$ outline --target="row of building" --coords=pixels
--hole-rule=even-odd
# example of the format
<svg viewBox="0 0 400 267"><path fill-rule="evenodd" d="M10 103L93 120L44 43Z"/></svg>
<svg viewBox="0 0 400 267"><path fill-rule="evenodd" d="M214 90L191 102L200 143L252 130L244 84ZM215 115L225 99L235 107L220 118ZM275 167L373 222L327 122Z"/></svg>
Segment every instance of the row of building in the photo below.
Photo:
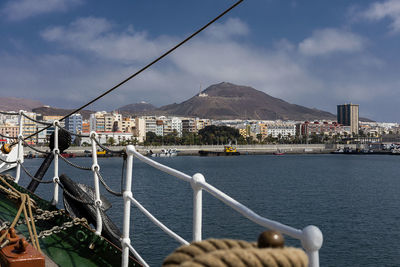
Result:
<svg viewBox="0 0 400 267"><path fill-rule="evenodd" d="M149 116L128 117L116 112L98 112L91 114L89 119L85 120L80 114L75 114L60 122L61 126L72 132L87 134L92 131L96 131L104 144L109 138L113 138L116 143L129 140L141 143L145 141L147 132L152 132L158 136L164 136L172 134L180 138L184 132L195 133L209 125L228 126L238 129L240 134L245 138L253 137L254 139L263 140L268 137L277 138L292 138L296 136L302 137L314 135L335 136L348 136L361 135L372 137L378 137L386 133L400 133L399 125L395 123L386 123L366 122L358 123L358 105L350 104L338 105L338 115L337 121L291 121L233 120L217 120L181 117ZM0 134L10 136L18 136L19 132L18 115L0 115ZM23 116L23 130L24 136L29 136L46 127ZM34 120L49 123L60 120L63 116L44 116L30 112L24 113ZM31 138L30 143L36 143L45 142L55 129L51 127L41 132L38 136ZM81 138L80 142L89 141Z"/></svg>

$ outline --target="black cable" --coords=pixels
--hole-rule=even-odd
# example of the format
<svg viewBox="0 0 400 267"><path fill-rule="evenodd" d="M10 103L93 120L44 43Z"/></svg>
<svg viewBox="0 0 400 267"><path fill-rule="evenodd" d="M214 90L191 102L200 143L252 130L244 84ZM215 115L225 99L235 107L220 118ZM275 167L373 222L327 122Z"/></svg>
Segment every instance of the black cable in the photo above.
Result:
<svg viewBox="0 0 400 267"><path fill-rule="evenodd" d="M71 112L59 120L61 121L79 111L93 103L116 89L144 71L154 64L156 63L188 41L208 27L242 2L244 0L239 0L234 4L219 15L202 27L188 37L160 56L141 69L124 80L108 90L97 97L90 101L86 104L78 108ZM25 140L41 132L50 127L51 126L46 126L46 127L29 136L25 138ZM12 146L16 144L15 143L10 145Z"/></svg>

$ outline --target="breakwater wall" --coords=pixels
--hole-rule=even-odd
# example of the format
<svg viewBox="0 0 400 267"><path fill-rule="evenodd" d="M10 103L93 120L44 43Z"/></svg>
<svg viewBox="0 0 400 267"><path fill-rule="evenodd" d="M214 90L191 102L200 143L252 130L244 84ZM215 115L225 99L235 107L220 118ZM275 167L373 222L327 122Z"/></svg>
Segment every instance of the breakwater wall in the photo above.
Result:
<svg viewBox="0 0 400 267"><path fill-rule="evenodd" d="M251 155L258 154L271 154L278 151L290 154L303 154L307 153L311 154L316 153L329 153L339 148L348 147L353 149L360 148L364 148L359 145L327 144L288 144L266 145L256 144L258 145L237 145L236 148L242 154L247 154ZM217 151L224 151L224 145L190 145L188 146L136 146L136 148L140 153L145 154L150 150L155 153L160 153L162 149L175 149L179 151L179 155L198 155L198 150ZM89 147L75 146L68 149L64 152L72 153L78 156L84 156L91 153L91 148ZM39 154L30 148L25 148L24 151L26 155L30 154L35 155ZM120 150L124 148L123 146L105 146L113 150ZM49 147L36 147L43 151L49 151Z"/></svg>

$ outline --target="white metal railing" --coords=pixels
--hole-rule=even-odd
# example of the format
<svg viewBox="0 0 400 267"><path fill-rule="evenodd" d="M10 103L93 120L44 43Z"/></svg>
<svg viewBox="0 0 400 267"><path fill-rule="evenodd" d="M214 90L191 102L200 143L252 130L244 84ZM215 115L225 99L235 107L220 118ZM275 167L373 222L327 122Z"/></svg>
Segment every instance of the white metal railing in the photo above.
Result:
<svg viewBox="0 0 400 267"><path fill-rule="evenodd" d="M132 190L132 181L133 159L134 157L151 166L162 171L191 184L193 191L193 233L192 237L193 241L198 241L202 240L202 191L204 190L253 222L266 228L281 232L300 241L308 256L310 267L319 267L319 251L323 242L323 236L320 230L316 226L310 225L301 230L280 223L263 217L259 215L213 186L207 183L203 175L198 173L191 176L179 171L159 163L137 152L134 146L130 145L126 146L127 159L125 189L123 193L124 208L123 227L123 231L121 239L122 251L122 259L121 266L128 266L129 262L129 253L130 251L143 266L149 266L131 245L130 234L130 217L131 203L135 205L141 211L156 225L167 234L183 245L189 244L189 243L158 220L133 197ZM94 204L96 208L96 234L101 235L102 229L101 206L99 178L97 173L100 169L97 158L96 132L91 132L90 136L92 148L92 169L94 180L95 195ZM58 145L58 127L60 127L58 120L53 122L55 133L53 155L54 153L54 193L52 202L55 206L58 202L58 155L60 151ZM22 110L19 114L20 130L18 138L18 152L16 182L18 183L20 176L20 169L24 159L23 150L23 129Z"/></svg>
<svg viewBox="0 0 400 267"><path fill-rule="evenodd" d="M137 202L133 199L131 189L132 181L133 157L135 157L143 162L164 172L174 176L184 181L191 183L193 191L193 240L198 241L202 239L202 190L206 191L250 220L264 227L281 232L300 241L308 256L310 267L319 267L319 250L322 246L323 240L323 236L318 227L312 225L308 226L301 230L280 223L263 217L257 214L245 206L224 193L206 182L204 176L199 173L191 176L159 163L137 152L134 146L128 145L126 149L128 160L126 170L126 185L124 193L124 207L123 234L121 243L123 248L123 255L122 266L128 266L130 245L129 233L130 219L130 202Z"/></svg>

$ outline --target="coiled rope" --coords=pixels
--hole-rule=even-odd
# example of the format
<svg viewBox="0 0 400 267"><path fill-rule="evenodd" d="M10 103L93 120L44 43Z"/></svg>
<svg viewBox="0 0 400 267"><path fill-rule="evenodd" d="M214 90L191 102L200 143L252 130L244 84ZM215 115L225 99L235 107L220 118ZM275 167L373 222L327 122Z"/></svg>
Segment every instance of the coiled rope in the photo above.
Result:
<svg viewBox="0 0 400 267"><path fill-rule="evenodd" d="M308 258L304 251L300 249L291 247L279 248L257 248L256 244L241 240L221 239L209 239L198 242L193 242L192 244L182 246L166 258L163 263L162 267L239 267L251 266L260 267L308 267Z"/></svg>

